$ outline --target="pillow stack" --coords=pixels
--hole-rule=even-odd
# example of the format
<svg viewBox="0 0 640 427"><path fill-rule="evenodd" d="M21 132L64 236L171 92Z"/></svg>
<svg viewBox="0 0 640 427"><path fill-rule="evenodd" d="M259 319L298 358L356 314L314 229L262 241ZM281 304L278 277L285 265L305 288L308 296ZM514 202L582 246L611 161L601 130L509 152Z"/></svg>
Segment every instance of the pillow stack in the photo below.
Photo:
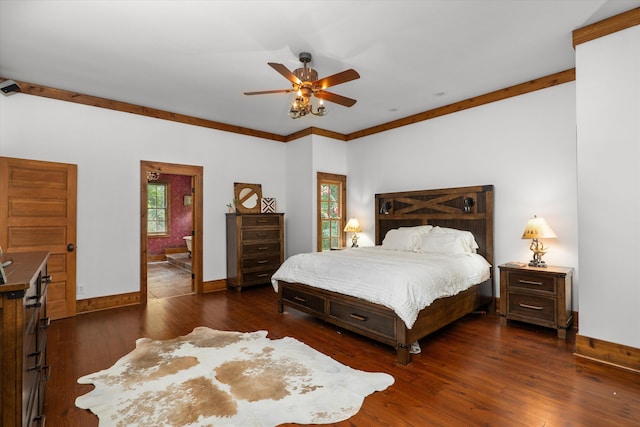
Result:
<svg viewBox="0 0 640 427"><path fill-rule="evenodd" d="M424 253L457 254L472 253L476 253L478 246L472 233L468 231L436 226L424 225L425 226L407 227L403 227L396 229L389 230L386 235L382 243L382 248L390 250Z"/></svg>

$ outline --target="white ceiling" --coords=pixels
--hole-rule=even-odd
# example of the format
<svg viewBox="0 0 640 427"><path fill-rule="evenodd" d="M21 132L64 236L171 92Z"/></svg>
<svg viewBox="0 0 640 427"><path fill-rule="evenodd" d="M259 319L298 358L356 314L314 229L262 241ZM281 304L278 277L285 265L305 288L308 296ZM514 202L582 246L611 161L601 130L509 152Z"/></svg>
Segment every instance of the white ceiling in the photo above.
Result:
<svg viewBox="0 0 640 427"><path fill-rule="evenodd" d="M114 1L0 0L0 77L8 78L284 135L313 126L342 133L353 132L575 67L572 30L640 6L640 0L536 0L290 1ZM292 120L287 115L290 94L246 96L242 92L290 88L290 83L266 63L282 63L291 70L300 66L298 55L303 50L313 54L312 66L323 77L354 67L362 78L328 89L359 101L351 108L329 103L329 114L324 117L308 117Z"/></svg>

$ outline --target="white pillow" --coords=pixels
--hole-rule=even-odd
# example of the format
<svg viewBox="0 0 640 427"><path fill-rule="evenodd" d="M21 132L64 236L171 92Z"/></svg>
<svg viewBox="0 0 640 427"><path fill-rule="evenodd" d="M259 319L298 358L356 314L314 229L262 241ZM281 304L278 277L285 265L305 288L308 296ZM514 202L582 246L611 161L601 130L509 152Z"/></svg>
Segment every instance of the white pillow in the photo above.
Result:
<svg viewBox="0 0 640 427"><path fill-rule="evenodd" d="M406 227L404 228L392 229L387 232L381 246L385 249L404 251L415 251L416 246L419 235L412 227Z"/></svg>
<svg viewBox="0 0 640 427"><path fill-rule="evenodd" d="M426 234L430 232L434 227L431 225L422 225L418 226L406 227L401 227L398 229L405 230L411 230L415 231L418 235Z"/></svg>
<svg viewBox="0 0 640 427"><path fill-rule="evenodd" d="M416 247L416 252L427 253L452 254L463 254L469 252L465 243L460 237L454 234L436 233L430 233L421 236Z"/></svg>
<svg viewBox="0 0 640 427"><path fill-rule="evenodd" d="M459 237L465 246L467 250L467 252L476 253L476 251L479 247L477 243L473 234L468 231L436 226L431 231L431 233L435 233L455 235Z"/></svg>

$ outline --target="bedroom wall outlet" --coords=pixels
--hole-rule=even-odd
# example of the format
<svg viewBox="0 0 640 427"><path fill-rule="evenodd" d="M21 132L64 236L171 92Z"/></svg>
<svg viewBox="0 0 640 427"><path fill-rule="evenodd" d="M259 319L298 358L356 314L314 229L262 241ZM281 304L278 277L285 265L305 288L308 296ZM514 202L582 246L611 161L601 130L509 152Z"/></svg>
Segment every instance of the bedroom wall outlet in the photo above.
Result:
<svg viewBox="0 0 640 427"><path fill-rule="evenodd" d="M76 291L78 295L83 295L85 291L85 286L82 284L78 284L76 290Z"/></svg>

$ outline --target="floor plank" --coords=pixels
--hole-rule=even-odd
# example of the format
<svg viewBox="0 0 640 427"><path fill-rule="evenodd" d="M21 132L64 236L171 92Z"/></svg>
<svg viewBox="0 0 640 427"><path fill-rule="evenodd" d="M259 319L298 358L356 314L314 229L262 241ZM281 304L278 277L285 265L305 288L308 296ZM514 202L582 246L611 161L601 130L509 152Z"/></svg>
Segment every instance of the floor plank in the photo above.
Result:
<svg viewBox="0 0 640 427"><path fill-rule="evenodd" d="M422 352L407 366L397 365L392 348L329 325L288 307L283 315L276 312L276 295L270 286L246 289L241 294L225 291L203 295L186 295L163 299L151 299L147 306L133 306L84 314L52 322L48 338L48 359L51 369L46 391L45 410L48 426L97 426L97 418L90 412L74 407L75 398L91 390L93 386L76 384L79 377L108 367L134 349L136 338L168 339L187 334L197 326L236 331L268 330L270 339L291 336L356 369L389 373L395 377L394 385L367 398L358 414L336 426L460 426L477 425L500 426L619 426L640 425L640 374L576 358L573 354L576 331L570 333L567 341L557 340L555 331L517 323L501 327L495 315L470 315L422 340Z"/></svg>

